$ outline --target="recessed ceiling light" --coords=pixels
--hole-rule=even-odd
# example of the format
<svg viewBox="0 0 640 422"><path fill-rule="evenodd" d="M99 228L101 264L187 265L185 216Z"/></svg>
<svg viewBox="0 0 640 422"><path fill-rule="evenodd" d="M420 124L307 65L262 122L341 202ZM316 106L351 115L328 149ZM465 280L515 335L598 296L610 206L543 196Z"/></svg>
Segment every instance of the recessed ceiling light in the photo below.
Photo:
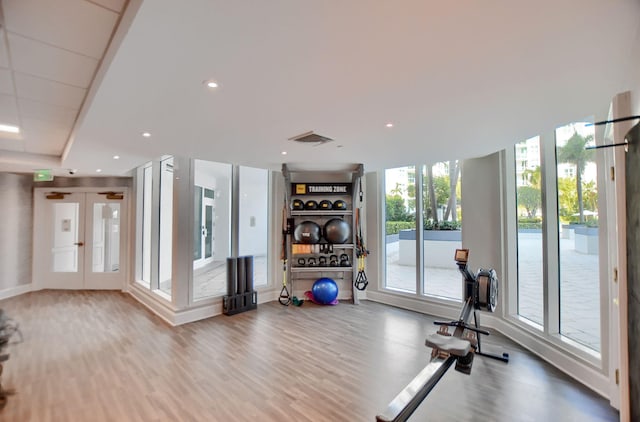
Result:
<svg viewBox="0 0 640 422"><path fill-rule="evenodd" d="M96 169L97 174L98 173L102 172L102 169Z"/></svg>
<svg viewBox="0 0 640 422"><path fill-rule="evenodd" d="M121 157L118 155L114 155L113 158L115 160L117 160Z"/></svg>
<svg viewBox="0 0 640 422"><path fill-rule="evenodd" d="M393 123L390 122L385 125L387 128L392 128L394 126Z"/></svg>
<svg viewBox="0 0 640 422"><path fill-rule="evenodd" d="M147 138L151 137L151 133L149 132L143 132L142 135L143 137Z"/></svg>
<svg viewBox="0 0 640 422"><path fill-rule="evenodd" d="M0 131L5 132L17 134L21 132L20 131L19 127L11 125L4 124L0 124Z"/></svg>
<svg viewBox="0 0 640 422"><path fill-rule="evenodd" d="M209 88L217 88L219 86L218 83L212 80L207 80L209 81L205 81L206 86Z"/></svg>
<svg viewBox="0 0 640 422"><path fill-rule="evenodd" d="M282 150L281 155L287 155L287 151L283 151Z"/></svg>

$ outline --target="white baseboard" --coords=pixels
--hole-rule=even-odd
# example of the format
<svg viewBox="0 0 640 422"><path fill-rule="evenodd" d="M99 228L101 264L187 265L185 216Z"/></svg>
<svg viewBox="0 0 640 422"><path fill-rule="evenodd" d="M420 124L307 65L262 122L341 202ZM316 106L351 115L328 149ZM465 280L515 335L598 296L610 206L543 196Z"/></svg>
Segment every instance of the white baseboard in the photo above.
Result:
<svg viewBox="0 0 640 422"><path fill-rule="evenodd" d="M127 291L132 297L171 326L176 326L216 316L222 314L222 297L214 298L181 310L176 310L171 303L148 290L149 289L132 284ZM279 291L273 290L267 290L263 291L259 291L257 296L259 304L277 300L279 296Z"/></svg>
<svg viewBox="0 0 640 422"><path fill-rule="evenodd" d="M11 298L17 296L33 291L33 285L30 283L26 284L17 286L2 290L0 290L0 300Z"/></svg>

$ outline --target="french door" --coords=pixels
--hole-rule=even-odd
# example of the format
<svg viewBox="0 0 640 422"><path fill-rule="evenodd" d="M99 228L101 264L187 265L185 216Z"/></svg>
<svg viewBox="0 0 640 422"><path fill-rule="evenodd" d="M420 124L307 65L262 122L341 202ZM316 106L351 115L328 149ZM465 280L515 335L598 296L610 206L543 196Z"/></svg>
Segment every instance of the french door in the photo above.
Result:
<svg viewBox="0 0 640 422"><path fill-rule="evenodd" d="M124 189L105 189L98 192L82 192L71 189L52 189L36 188L34 195L34 255L33 276L35 289L123 289L125 285L126 251L126 198Z"/></svg>

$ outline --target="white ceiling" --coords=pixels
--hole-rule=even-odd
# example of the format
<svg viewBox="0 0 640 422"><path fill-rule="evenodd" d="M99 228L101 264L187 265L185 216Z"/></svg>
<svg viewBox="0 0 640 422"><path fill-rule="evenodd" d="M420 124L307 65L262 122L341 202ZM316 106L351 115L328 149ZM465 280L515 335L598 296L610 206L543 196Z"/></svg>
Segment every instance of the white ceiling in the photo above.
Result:
<svg viewBox="0 0 640 422"><path fill-rule="evenodd" d="M637 70L632 69L632 47L640 41L640 0L547 0L541 1L501 0L444 2L429 0L309 0L233 1L211 0L2 0L3 23L0 33L0 122L21 126L20 139L0 138L0 171L31 171L35 168L78 168L78 174L122 174L152 158L168 154L278 169L283 161L318 167L361 161L367 170L488 154L560 125L592 116L604 119L612 96L639 85ZM335 140L320 146L297 145L287 139L309 130ZM215 90L207 89L202 82L213 78L221 85ZM140 136L145 130L153 133L149 139Z"/></svg>

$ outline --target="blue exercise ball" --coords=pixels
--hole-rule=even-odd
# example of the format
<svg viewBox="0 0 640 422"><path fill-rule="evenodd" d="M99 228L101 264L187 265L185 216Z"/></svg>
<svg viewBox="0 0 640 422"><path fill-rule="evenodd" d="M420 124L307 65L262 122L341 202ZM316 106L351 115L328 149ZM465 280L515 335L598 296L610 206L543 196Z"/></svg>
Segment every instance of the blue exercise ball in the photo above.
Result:
<svg viewBox="0 0 640 422"><path fill-rule="evenodd" d="M338 287L336 283L333 279L327 278L321 278L313 283L312 290L313 297L318 303L325 304L329 304L335 301L338 295Z"/></svg>

